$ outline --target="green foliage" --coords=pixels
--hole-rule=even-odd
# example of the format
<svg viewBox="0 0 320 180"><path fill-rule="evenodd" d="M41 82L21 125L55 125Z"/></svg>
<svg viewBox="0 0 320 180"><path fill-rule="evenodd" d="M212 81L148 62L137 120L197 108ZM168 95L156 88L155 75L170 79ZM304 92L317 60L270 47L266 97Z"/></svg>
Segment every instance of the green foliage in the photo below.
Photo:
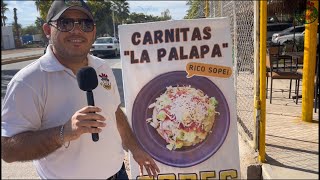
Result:
<svg viewBox="0 0 320 180"><path fill-rule="evenodd" d="M113 0L112 3L112 8L114 11L115 22L118 24L123 24L125 20L129 17L129 3L124 0Z"/></svg>
<svg viewBox="0 0 320 180"><path fill-rule="evenodd" d="M95 19L97 32L97 37L103 36L109 33L110 35L112 31L113 33L112 15L111 6L111 2L106 2L99 0L88 0L87 3L91 10Z"/></svg>
<svg viewBox="0 0 320 180"><path fill-rule="evenodd" d="M298 38L296 42L297 51L300 52L304 50L304 38Z"/></svg>
<svg viewBox="0 0 320 180"><path fill-rule="evenodd" d="M38 29L42 29L42 26L45 22L45 20L39 17L37 17L36 21L35 19L35 24Z"/></svg>
<svg viewBox="0 0 320 180"><path fill-rule="evenodd" d="M13 29L13 34L16 35L19 31L19 35L22 29L22 25L18 23L15 25L15 22L12 22L13 26L14 24Z"/></svg>
<svg viewBox="0 0 320 180"><path fill-rule="evenodd" d="M195 0L189 0L187 3L188 6L189 4L189 9L187 11L187 15L183 18L186 19L194 19L198 18L199 14L199 9L201 1Z"/></svg>
<svg viewBox="0 0 320 180"><path fill-rule="evenodd" d="M148 21L147 17L148 18L145 14L141 13L131 13L126 21L127 24L139 23L148 22Z"/></svg>
<svg viewBox="0 0 320 180"><path fill-rule="evenodd" d="M31 26L28 26L24 28L21 29L21 35L27 35L27 34L31 35L40 34L42 32L41 29L40 30L37 26L33 25L29 25Z"/></svg>
<svg viewBox="0 0 320 180"><path fill-rule="evenodd" d="M126 21L126 24L141 23L149 22L164 21L169 20L171 19L170 12L167 12L167 14L162 13L160 13L164 15L160 16L146 15L142 13L131 13Z"/></svg>
<svg viewBox="0 0 320 180"><path fill-rule="evenodd" d="M171 20L172 18L170 14L170 13L169 9L164 10L166 11L161 12L161 17L165 20Z"/></svg>
<svg viewBox="0 0 320 180"><path fill-rule="evenodd" d="M1 26L5 26L6 24L7 17L5 16L5 12L9 10L7 7L8 4L6 2L5 4L3 0L1 0Z"/></svg>
<svg viewBox="0 0 320 180"><path fill-rule="evenodd" d="M35 0L35 3L36 7L40 14L40 17L44 20L46 20L46 17L51 5L53 2L53 0Z"/></svg>

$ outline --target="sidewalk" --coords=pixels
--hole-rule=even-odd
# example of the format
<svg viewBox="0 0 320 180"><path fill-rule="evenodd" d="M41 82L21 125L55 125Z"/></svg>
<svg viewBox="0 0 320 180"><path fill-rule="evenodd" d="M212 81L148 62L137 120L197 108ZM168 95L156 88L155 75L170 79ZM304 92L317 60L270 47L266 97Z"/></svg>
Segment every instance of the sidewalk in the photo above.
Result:
<svg viewBox="0 0 320 180"><path fill-rule="evenodd" d="M7 64L24 61L35 59L37 59L43 55L44 51L45 48L21 48L23 49L19 49L3 50L1 52L1 63L2 65Z"/></svg>
<svg viewBox="0 0 320 180"><path fill-rule="evenodd" d="M318 179L319 171L319 126L318 109L316 114L313 112L313 122L305 122L301 120L302 110L301 100L300 98L297 105L293 100L288 98L289 80L274 80L274 87L276 87L275 92L273 92L272 104L269 103L269 99L267 99L266 130L266 163L263 163L262 170L263 179ZM299 94L302 94L300 90Z"/></svg>

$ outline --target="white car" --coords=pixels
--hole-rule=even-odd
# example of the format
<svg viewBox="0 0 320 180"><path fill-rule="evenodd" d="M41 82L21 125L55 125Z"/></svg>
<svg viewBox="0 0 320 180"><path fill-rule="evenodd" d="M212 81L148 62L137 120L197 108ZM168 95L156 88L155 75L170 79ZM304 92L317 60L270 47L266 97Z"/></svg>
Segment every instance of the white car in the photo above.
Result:
<svg viewBox="0 0 320 180"><path fill-rule="evenodd" d="M111 55L116 57L117 56L120 54L120 49L119 42L116 38L112 37L100 37L96 39L96 40L92 46L92 47L90 50L91 54L92 54L95 56L100 56Z"/></svg>
<svg viewBox="0 0 320 180"><path fill-rule="evenodd" d="M278 44L283 45L284 43L293 42L294 39L294 37L296 42L299 41L304 38L304 32L302 32L300 33L290 34L274 38L272 41L274 43L280 43Z"/></svg>
<svg viewBox="0 0 320 180"><path fill-rule="evenodd" d="M294 39L294 37L296 42L304 41L304 37L305 31L304 31L301 33L291 34L282 36L275 38L274 43L280 43L278 44L282 45L286 43L293 42ZM317 37L312 38L313 40L317 39L317 44L319 44L319 34L318 32Z"/></svg>
<svg viewBox="0 0 320 180"><path fill-rule="evenodd" d="M303 32L305 30L305 26L304 25L300 26L290 27L282 31L275 33L272 35L272 39L271 39L273 43L279 43L278 40L279 37L293 34L296 33L294 34L299 34Z"/></svg>

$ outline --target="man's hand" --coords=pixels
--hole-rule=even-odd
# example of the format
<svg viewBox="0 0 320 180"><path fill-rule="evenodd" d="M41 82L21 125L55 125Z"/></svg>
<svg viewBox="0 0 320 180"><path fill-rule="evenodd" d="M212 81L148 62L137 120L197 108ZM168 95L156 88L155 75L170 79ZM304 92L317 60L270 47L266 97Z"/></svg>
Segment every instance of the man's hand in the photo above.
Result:
<svg viewBox="0 0 320 180"><path fill-rule="evenodd" d="M160 171L160 170L154 161L146 152L142 150L138 144L134 134L133 133L128 123L126 115L124 113L119 106L116 112L117 124L118 129L123 142L124 147L125 149L129 149L132 153L133 157L140 167L140 171L143 175L143 167L145 168L149 176L157 176L157 173L161 172Z"/></svg>
<svg viewBox="0 0 320 180"><path fill-rule="evenodd" d="M147 172L150 177L155 176L155 178L160 171L160 170L152 158L145 152L139 148L138 148L133 151L132 152L133 157L135 161L139 164L140 168L140 173L143 174L143 167L145 168Z"/></svg>
<svg viewBox="0 0 320 180"><path fill-rule="evenodd" d="M80 137L82 134L87 133L99 133L103 130L101 128L106 126L106 123L100 121L105 121L105 117L99 114L97 114L97 112L101 112L101 109L95 106L87 106L77 111L65 125L64 130L64 139L65 141L69 141L74 140ZM93 128L96 127L98 128Z"/></svg>

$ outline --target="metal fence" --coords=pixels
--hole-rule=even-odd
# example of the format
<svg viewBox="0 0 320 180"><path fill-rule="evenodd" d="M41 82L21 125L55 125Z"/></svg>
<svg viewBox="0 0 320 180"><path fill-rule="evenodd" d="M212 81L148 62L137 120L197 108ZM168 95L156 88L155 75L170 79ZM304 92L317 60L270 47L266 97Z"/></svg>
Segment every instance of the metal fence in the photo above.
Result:
<svg viewBox="0 0 320 180"><path fill-rule="evenodd" d="M254 1L209 1L209 17L229 17L230 21L231 32L233 44L234 62L234 72L236 72L235 84L235 88L237 97L237 114L239 123L250 140L253 141L253 137L255 133L254 112L254 42ZM203 2L199 9L199 17L204 16L205 12L205 1L201 1Z"/></svg>

